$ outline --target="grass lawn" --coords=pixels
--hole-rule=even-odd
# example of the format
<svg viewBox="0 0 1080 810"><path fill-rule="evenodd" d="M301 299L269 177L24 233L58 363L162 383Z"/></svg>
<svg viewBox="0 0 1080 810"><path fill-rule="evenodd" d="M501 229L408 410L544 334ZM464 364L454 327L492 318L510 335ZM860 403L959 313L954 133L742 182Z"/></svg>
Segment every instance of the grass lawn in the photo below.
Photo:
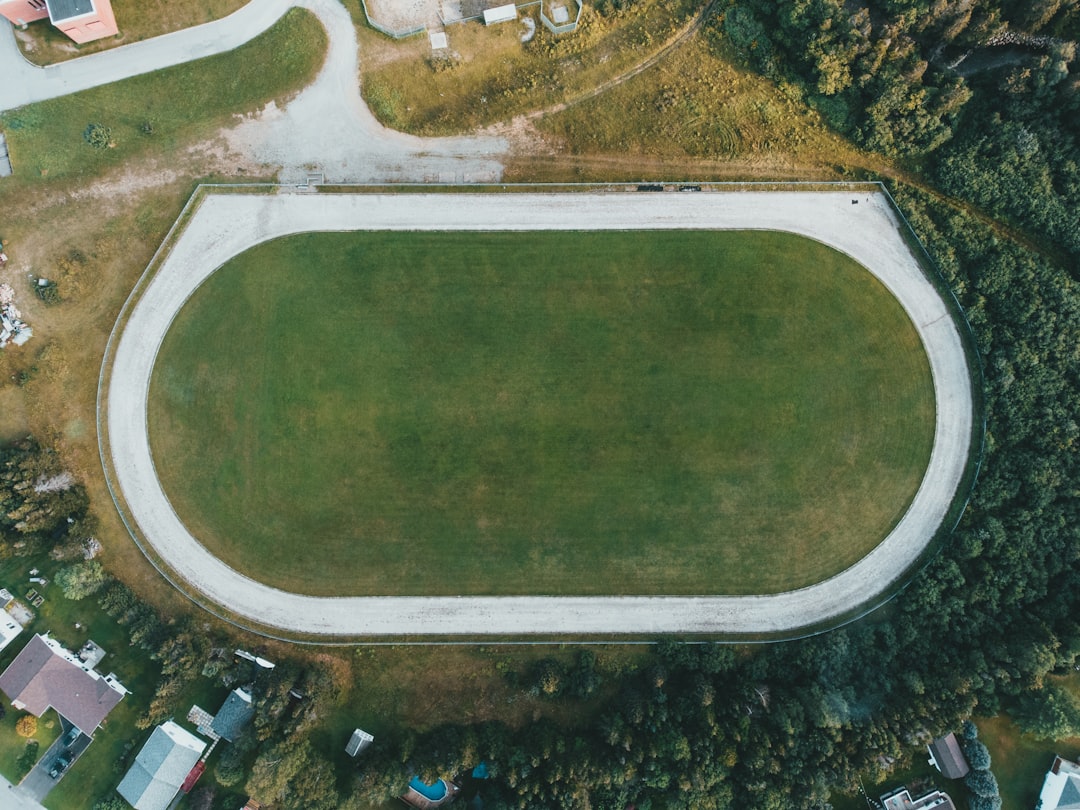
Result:
<svg viewBox="0 0 1080 810"><path fill-rule="evenodd" d="M789 234L712 232L613 234L311 234L275 241L247 252L210 279L187 304L162 347L152 383L149 422L155 462L169 498L196 535L232 566L279 587L320 594L499 593L747 593L780 591L817 582L862 558L895 524L914 495L928 459L933 425L932 382L917 336L898 304L868 272L834 250Z"/></svg>
<svg viewBox="0 0 1080 810"><path fill-rule="evenodd" d="M977 720L981 740L989 749L992 759L991 767L999 783L1003 804L1003 810L1025 810L1035 807L1046 775L1056 754L1075 761L1080 755L1080 738L1076 738L1054 741L1035 738L1021 732L1014 722L1006 716L1002 715L997 717Z"/></svg>
<svg viewBox="0 0 1080 810"><path fill-rule="evenodd" d="M52 64L201 24L226 16L244 5L247 0L158 0L110 0L120 30L118 35L79 45L74 42L46 19L30 24L24 32L16 30L22 52L33 63L43 65Z"/></svg>
<svg viewBox="0 0 1080 810"><path fill-rule="evenodd" d="M326 51L326 34L315 17L305 10L292 9L265 34L234 51L67 96L27 106L0 115L0 126L5 132L16 177L26 181L96 178L105 170L124 166L131 158L153 153L164 159L201 139L210 138L237 115L255 111L272 99L285 99L311 82L321 65ZM95 149L83 137L90 123L102 124L111 131L112 147ZM151 124L152 135L143 131L144 124Z"/></svg>

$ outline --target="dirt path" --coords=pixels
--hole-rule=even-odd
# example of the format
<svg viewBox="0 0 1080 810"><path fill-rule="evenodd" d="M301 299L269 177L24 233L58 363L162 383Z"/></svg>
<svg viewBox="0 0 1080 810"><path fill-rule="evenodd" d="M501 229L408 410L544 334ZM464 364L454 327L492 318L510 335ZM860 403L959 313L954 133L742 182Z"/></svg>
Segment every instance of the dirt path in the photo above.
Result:
<svg viewBox="0 0 1080 810"><path fill-rule="evenodd" d="M596 97L624 83L658 63L674 50L680 47L689 39L696 34L714 13L720 0L713 0L700 11L682 30L677 33L664 45L651 55L622 73L571 99L524 115L525 120L534 120L557 113Z"/></svg>
<svg viewBox="0 0 1080 810"><path fill-rule="evenodd" d="M122 511L131 515L138 542L147 544L175 582L203 604L231 613L244 623L281 632L342 637L424 635L474 636L705 633L749 634L788 633L838 617L878 598L916 562L944 518L966 468L972 427L972 392L960 336L944 304L905 245L894 213L882 195L846 192L607 193L482 195L210 195L200 206L132 310L122 334L115 341L112 370L103 390L102 445ZM226 566L201 546L173 511L155 475L145 420L149 381L157 351L173 317L197 285L230 258L253 245L281 235L308 231L401 230L486 230L495 222L501 230L556 230L578 227L582 221L599 230L650 229L775 229L806 235L843 251L867 267L901 302L920 334L930 362L937 404L935 438L927 473L907 513L889 536L861 562L825 582L798 591L766 596L636 597L310 597L269 588Z"/></svg>

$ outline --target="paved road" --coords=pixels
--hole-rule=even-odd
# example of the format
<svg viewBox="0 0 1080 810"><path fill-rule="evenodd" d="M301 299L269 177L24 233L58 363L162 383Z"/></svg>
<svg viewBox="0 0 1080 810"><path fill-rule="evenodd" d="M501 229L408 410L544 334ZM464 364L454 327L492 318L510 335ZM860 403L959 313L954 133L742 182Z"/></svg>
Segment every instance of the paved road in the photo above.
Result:
<svg viewBox="0 0 1080 810"><path fill-rule="evenodd" d="M6 810L46 810L39 802L25 794L21 788L13 785L0 775L0 805Z"/></svg>
<svg viewBox="0 0 1080 810"><path fill-rule="evenodd" d="M133 309L115 348L105 401L103 452L112 459L111 485L119 491L143 541L199 599L221 605L253 624L314 635L542 635L790 632L841 615L881 594L915 562L942 522L967 465L972 425L972 390L959 332L947 309L906 246L894 214L882 195L857 195L863 202L852 206L850 192L748 192L738 193L653 194L629 193L418 195L211 195L202 202ZM926 475L907 513L888 537L862 561L827 581L796 591L766 596L636 597L311 597L272 589L231 569L204 549L174 513L156 477L146 429L146 403L153 362L173 317L197 286L225 261L253 245L286 234L310 231L401 230L490 230L496 222L499 230L564 230L587 226L600 230L653 229L774 229L806 235L847 253L870 270L901 302L922 338L931 367L937 407L934 443Z"/></svg>
<svg viewBox="0 0 1080 810"><path fill-rule="evenodd" d="M269 28L292 6L299 4L293 0L252 0L248 4L225 18L191 28L42 68L28 63L18 50L12 26L4 22L0 26L0 89L0 111L76 92L236 48Z"/></svg>
<svg viewBox="0 0 1080 810"><path fill-rule="evenodd" d="M19 53L11 26L0 20L0 111L71 93L233 49L266 30L292 6L304 7L316 15L326 30L329 42L326 60L316 80L282 110L273 107L224 133L231 151L243 158L277 168L281 182L301 182L311 170L320 171L328 182L488 182L500 180L503 166L499 158L509 148L504 139L495 137L418 138L385 128L375 119L360 95L358 43L350 14L338 0L255 0L221 20L44 68L30 65Z"/></svg>

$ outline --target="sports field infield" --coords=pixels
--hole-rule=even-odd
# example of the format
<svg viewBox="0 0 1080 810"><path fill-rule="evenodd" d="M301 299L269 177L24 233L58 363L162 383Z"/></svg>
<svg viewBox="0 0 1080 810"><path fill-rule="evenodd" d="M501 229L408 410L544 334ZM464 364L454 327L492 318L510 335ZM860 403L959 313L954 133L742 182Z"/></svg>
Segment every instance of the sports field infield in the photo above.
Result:
<svg viewBox="0 0 1080 810"><path fill-rule="evenodd" d="M306 233L261 244L231 261L208 279L181 311L158 355L150 390L148 421L156 470L177 513L213 554L254 579L291 591L320 595L485 594L770 594L812 584L850 566L877 545L904 514L926 469L933 437L934 392L928 363L914 328L897 302L865 268L830 248L796 235L770 232Z"/></svg>

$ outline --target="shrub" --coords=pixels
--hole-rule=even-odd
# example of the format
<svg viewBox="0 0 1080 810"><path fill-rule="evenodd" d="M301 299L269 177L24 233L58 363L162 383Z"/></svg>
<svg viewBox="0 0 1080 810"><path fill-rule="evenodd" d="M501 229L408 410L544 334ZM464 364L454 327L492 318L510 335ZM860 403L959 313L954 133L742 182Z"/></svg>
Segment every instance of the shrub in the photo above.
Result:
<svg viewBox="0 0 1080 810"><path fill-rule="evenodd" d="M16 732L21 736L25 738L33 737L37 732L38 723L37 718L32 715L25 715L16 722Z"/></svg>
<svg viewBox="0 0 1080 810"><path fill-rule="evenodd" d="M999 796L999 789L997 781L992 772L985 770L972 770L965 779L965 783L973 795L972 797L992 798Z"/></svg>
<svg viewBox="0 0 1080 810"><path fill-rule="evenodd" d="M37 740L28 740L23 750L18 759L16 765L20 777L30 772L30 771L38 760L39 744Z"/></svg>
<svg viewBox="0 0 1080 810"><path fill-rule="evenodd" d="M87 127L83 135L86 142L95 148L103 149L111 147L113 143L111 139L111 130L103 125L95 123L90 123Z"/></svg>
<svg viewBox="0 0 1080 810"><path fill-rule="evenodd" d="M64 567L57 573L55 582L61 587L66 598L74 600L79 600L95 593L101 589L109 580L108 574L96 560L86 562Z"/></svg>
<svg viewBox="0 0 1080 810"><path fill-rule="evenodd" d="M38 283L34 285L35 292L39 299L48 304L56 304L61 300L57 283L50 280L44 284Z"/></svg>

